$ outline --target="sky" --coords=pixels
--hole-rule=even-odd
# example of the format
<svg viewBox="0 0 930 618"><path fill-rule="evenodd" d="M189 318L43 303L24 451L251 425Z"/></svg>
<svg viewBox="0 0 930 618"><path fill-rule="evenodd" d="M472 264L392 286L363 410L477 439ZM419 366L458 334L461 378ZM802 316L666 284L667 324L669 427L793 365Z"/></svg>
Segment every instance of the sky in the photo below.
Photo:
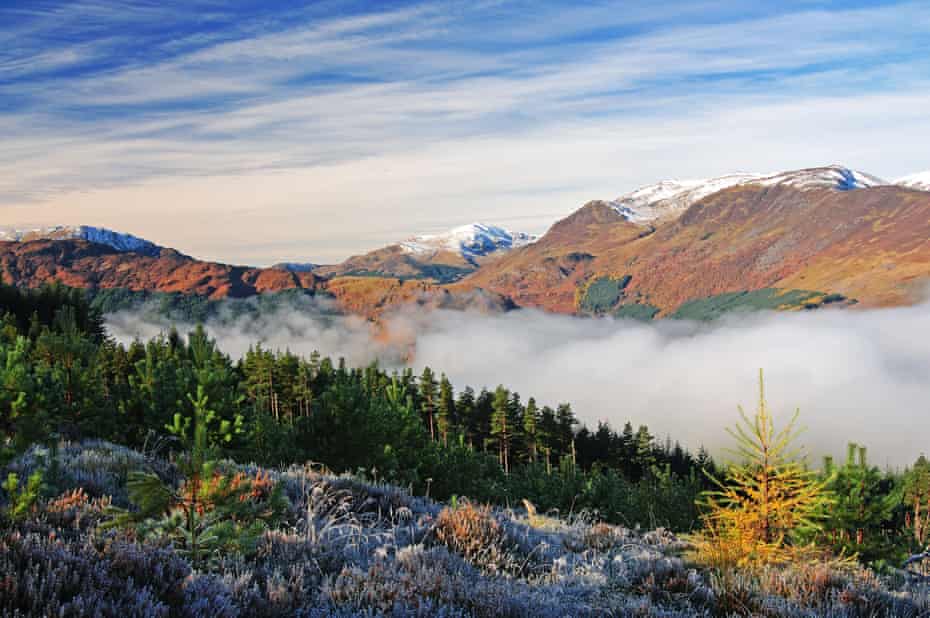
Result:
<svg viewBox="0 0 930 618"><path fill-rule="evenodd" d="M537 234L590 199L612 198L660 179L704 177L736 171L766 172L838 163L891 179L930 168L930 7L927 2L738 1L565 3L545 1L408 2L153 0L0 1L0 225L87 224L129 232L198 257L259 266L281 261L333 262L414 235L479 221Z"/></svg>

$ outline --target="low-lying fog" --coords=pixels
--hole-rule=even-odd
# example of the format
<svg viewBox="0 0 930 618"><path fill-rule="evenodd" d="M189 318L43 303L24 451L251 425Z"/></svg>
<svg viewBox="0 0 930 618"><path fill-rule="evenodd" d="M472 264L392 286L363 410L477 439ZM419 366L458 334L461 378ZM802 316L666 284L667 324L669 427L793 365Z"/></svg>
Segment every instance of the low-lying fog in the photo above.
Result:
<svg viewBox="0 0 930 618"><path fill-rule="evenodd" d="M384 330L356 317L333 317L312 300L298 307L260 316L207 322L207 328L227 353L238 358L254 343L307 355L314 350L361 365L377 359L385 366L397 366L407 357L418 370L425 365L447 373L459 390L466 385L493 388L499 383L546 404L570 401L580 419L591 426L604 419L619 430L626 420L647 425L660 439L668 435L694 451L702 444L715 453L732 442L724 430L738 419L738 403L750 413L756 404L758 368L765 369L767 398L777 422L788 420L796 407L801 409L802 443L817 457L828 452L842 457L848 440L867 444L874 464L906 466L929 447L930 429L930 305L880 310L842 310L734 316L711 324L665 321L650 323L567 317L526 310L497 315L443 311L402 311L387 320ZM169 322L125 311L108 316L109 331L120 341L151 337L168 328Z"/></svg>

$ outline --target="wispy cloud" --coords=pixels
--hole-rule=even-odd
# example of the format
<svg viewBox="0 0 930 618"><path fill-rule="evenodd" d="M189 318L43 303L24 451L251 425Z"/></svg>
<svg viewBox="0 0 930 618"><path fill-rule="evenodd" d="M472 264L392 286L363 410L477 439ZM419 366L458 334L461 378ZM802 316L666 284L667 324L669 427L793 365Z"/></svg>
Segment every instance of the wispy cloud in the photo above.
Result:
<svg viewBox="0 0 930 618"><path fill-rule="evenodd" d="M314 231L327 212L377 213L364 240L386 239L406 217L411 227L489 216L497 220L547 216L576 206L568 200L608 196L665 176L801 166L842 160L891 177L930 165L917 145L924 131L919 108L930 92L930 61L922 52L930 42L930 17L920 4L866 4L848 9L805 3L746 8L745 3L593 3L581 9L559 3L490 2L474 4L418 3L376 11L347 2L314 5L247 3L234 13L219 4L119 3L102 0L79 4L40 3L28 9L0 9L0 77L1 166L9 172L0 184L0 216L128 224L133 231L225 259L270 262L282 257L332 259L366 248L353 226L328 230L328 248ZM191 193L195 186L201 212L233 207L261 213L256 220L303 222L274 231L283 249L304 240L306 256L221 250L207 227L184 238L157 224L160 201ZM134 220L112 205L132 196ZM223 191L228 186L261 186L265 193Z"/></svg>

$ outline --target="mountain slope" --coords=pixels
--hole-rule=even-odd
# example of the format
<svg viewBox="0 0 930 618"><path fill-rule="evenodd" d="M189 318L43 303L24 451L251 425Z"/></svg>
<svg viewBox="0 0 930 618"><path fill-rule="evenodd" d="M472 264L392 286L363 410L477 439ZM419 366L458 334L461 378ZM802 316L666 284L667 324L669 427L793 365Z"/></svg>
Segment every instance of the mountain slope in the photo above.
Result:
<svg viewBox="0 0 930 618"><path fill-rule="evenodd" d="M106 244L71 238L10 241L0 241L0 272L6 282L32 287L55 280L76 288L118 288L199 294L210 298L243 297L262 292L295 288L316 289L319 285L320 279L311 273L294 273L276 269L251 268L197 260L170 249L159 249L158 255L117 250Z"/></svg>
<svg viewBox="0 0 930 618"><path fill-rule="evenodd" d="M326 276L370 276L397 277L405 279L429 279L441 282L455 281L486 263L513 249L532 243L536 238L530 235L480 223L474 223L457 227L443 233L417 236L361 255L351 257L341 264L317 267L314 272Z"/></svg>
<svg viewBox="0 0 930 618"><path fill-rule="evenodd" d="M368 317L375 317L400 305L413 304L439 308L474 309L485 311L503 311L513 307L507 298L478 290L456 291L447 289L429 280L406 282L395 277L338 277L327 279L309 271L291 271L280 268L256 268L197 260L171 249L161 249L157 256L117 250L108 245L76 239L29 239L17 241L0 241L0 276L4 282L33 288L55 280L74 288L164 292L203 296L209 299L240 298L292 289L302 289L332 296L339 308Z"/></svg>
<svg viewBox="0 0 930 618"><path fill-rule="evenodd" d="M930 276L930 195L893 186L872 186L868 178L833 175L831 168L816 168L735 184L693 203L675 218L657 219L646 225L618 212L613 202L592 202L557 224L534 245L519 249L462 281L459 286L476 286L511 296L518 305L568 313L671 314L687 301L730 293L776 289L768 303L778 307L782 289L810 292L790 297L795 307L846 297L869 307L913 303L923 282ZM836 186L826 181L832 177L838 180Z"/></svg>
<svg viewBox="0 0 930 618"><path fill-rule="evenodd" d="M144 239L129 234L117 232L108 229L81 225L83 226L53 226L33 228L26 228L8 227L0 228L0 241L22 242L36 240L83 240L107 246L121 252L131 252L154 257L160 254L162 247Z"/></svg>

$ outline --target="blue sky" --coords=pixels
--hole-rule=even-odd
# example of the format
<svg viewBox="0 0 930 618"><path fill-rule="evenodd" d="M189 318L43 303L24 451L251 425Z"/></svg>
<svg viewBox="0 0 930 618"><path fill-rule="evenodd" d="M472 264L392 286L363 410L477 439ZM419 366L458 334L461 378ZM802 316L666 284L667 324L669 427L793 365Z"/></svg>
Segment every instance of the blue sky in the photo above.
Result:
<svg viewBox="0 0 930 618"><path fill-rule="evenodd" d="M263 264L281 260L332 261L406 236L479 220L537 232L590 198L610 198L661 178L706 176L740 170L763 172L840 162L890 179L930 167L930 5L926 2L589 2L376 2L119 2L111 0L7 2L0 2L0 223L11 224L82 223L115 227L208 258Z"/></svg>

